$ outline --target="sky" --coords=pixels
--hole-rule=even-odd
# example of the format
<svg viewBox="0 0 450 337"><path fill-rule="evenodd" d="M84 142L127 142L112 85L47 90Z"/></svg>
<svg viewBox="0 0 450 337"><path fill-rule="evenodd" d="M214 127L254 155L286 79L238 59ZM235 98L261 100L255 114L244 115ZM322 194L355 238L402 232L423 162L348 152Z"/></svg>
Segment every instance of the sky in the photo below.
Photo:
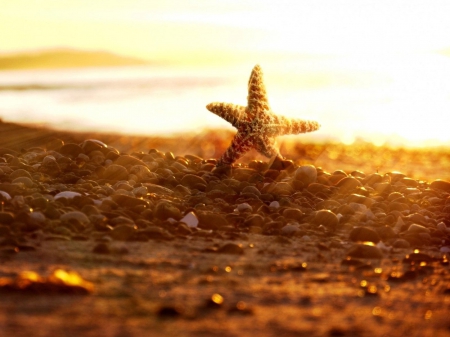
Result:
<svg viewBox="0 0 450 337"><path fill-rule="evenodd" d="M450 48L450 38L449 1L388 1L296 0L263 1L249 0L198 0L194 1L174 0L157 1L151 0L68 1L64 0L3 0L0 15L0 53L10 53L44 48L63 47L109 50L121 54L149 59L179 62L215 63L259 57L289 56L293 54L318 55L364 54L370 58L382 54L428 52Z"/></svg>
<svg viewBox="0 0 450 337"><path fill-rule="evenodd" d="M321 88L311 115L325 120L324 132L332 132L337 129L346 130L350 143L358 133L383 134L379 142L394 134L417 143L437 139L442 143L450 144L450 136L445 128L450 122L450 1L386 0L369 1L365 0L277 0L198 0L194 1L178 0L76 0L2 0L0 14L0 55L63 47L90 50L103 50L178 67L208 67L225 70L228 65L243 65L245 82L251 67L258 63L263 65L271 102L278 107L277 111L298 113L298 97L314 99L315 92L308 89ZM303 91L290 98L276 93L291 84ZM327 128L327 118L333 121L335 129ZM236 103L246 103L239 101L233 96L230 101ZM245 92L238 99L247 97Z"/></svg>

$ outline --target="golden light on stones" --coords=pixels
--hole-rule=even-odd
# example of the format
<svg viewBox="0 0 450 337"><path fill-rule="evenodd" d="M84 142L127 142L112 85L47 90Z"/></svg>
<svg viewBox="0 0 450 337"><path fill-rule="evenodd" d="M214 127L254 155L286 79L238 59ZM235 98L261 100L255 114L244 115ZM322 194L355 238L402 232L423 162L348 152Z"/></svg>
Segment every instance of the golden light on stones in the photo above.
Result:
<svg viewBox="0 0 450 337"><path fill-rule="evenodd" d="M218 305L221 305L224 301L224 299L220 294L216 293L211 296L211 301Z"/></svg>
<svg viewBox="0 0 450 337"><path fill-rule="evenodd" d="M34 293L53 294L60 293L84 295L93 292L95 286L90 282L86 281L77 273L73 271L66 271L62 269L58 269L46 278L33 271L23 271L15 278L3 277L5 278L0 278L0 290L22 292L24 291Z"/></svg>

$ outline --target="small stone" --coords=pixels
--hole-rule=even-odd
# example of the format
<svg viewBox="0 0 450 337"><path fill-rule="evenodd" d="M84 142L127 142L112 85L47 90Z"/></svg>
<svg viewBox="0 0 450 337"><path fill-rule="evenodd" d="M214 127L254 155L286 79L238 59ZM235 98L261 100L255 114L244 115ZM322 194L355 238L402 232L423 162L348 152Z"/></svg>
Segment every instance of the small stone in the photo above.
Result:
<svg viewBox="0 0 450 337"><path fill-rule="evenodd" d="M382 253L378 247L372 245L360 244L356 244L349 249L347 253L347 256L349 256L353 258L362 258L375 259L379 259L383 258L383 254Z"/></svg>
<svg viewBox="0 0 450 337"><path fill-rule="evenodd" d="M144 162L139 159L132 156L126 155L120 155L114 162L114 164L117 165L125 167L128 167L138 165L147 166ZM121 180L123 179L119 179L117 180Z"/></svg>
<svg viewBox="0 0 450 337"><path fill-rule="evenodd" d="M281 228L281 235L288 236L293 236L302 231L297 227L297 225L288 224Z"/></svg>
<svg viewBox="0 0 450 337"><path fill-rule="evenodd" d="M9 212L0 212L0 224L11 224L14 220L14 214Z"/></svg>
<svg viewBox="0 0 450 337"><path fill-rule="evenodd" d="M211 212L199 212L197 215L199 219L199 223L198 227L204 229L217 229L221 227L225 227L229 225L229 224L227 220L223 215Z"/></svg>
<svg viewBox="0 0 450 337"><path fill-rule="evenodd" d="M128 172L126 168L122 166L115 164L110 164L103 173L103 177L104 179L113 180L127 180L128 178Z"/></svg>
<svg viewBox="0 0 450 337"><path fill-rule="evenodd" d="M181 219L179 221L186 224L188 227L193 228L198 226L199 221L197 217L194 212L190 212L187 214Z"/></svg>
<svg viewBox="0 0 450 337"><path fill-rule="evenodd" d="M408 229L407 232L414 233L430 233L430 230L427 228L418 224L411 224Z"/></svg>
<svg viewBox="0 0 450 337"><path fill-rule="evenodd" d="M392 245L392 247L397 248L409 248L411 246L409 242L404 239L396 239Z"/></svg>
<svg viewBox="0 0 450 337"><path fill-rule="evenodd" d="M345 177L339 181L335 186L339 188L339 192L342 194L350 194L354 192L358 187L362 187L362 186L361 182L357 179L352 177Z"/></svg>
<svg viewBox="0 0 450 337"><path fill-rule="evenodd" d="M60 218L61 222L66 223L70 223L77 222L82 225L85 226L90 223L90 221L88 217L82 212L78 211L71 211L73 212L68 212L64 214L62 214Z"/></svg>
<svg viewBox="0 0 450 337"><path fill-rule="evenodd" d="M165 220L169 218L173 218L173 219L177 220L181 219L182 216L180 210L169 202L162 201L157 204L153 212L154 217L157 218L161 220Z"/></svg>
<svg viewBox="0 0 450 337"><path fill-rule="evenodd" d="M73 158L76 158L79 154L83 152L82 148L78 145L73 143L69 143L64 145L59 149L59 152L65 156L69 156Z"/></svg>
<svg viewBox="0 0 450 337"><path fill-rule="evenodd" d="M288 208L283 211L283 216L287 219L299 220L303 217L303 213L301 210L294 208Z"/></svg>
<svg viewBox="0 0 450 337"><path fill-rule="evenodd" d="M54 196L54 200L58 200L60 198L73 199L74 197L81 196L81 194L77 192L69 191L64 191L59 193Z"/></svg>
<svg viewBox="0 0 450 337"><path fill-rule="evenodd" d="M450 182L438 179L438 180L433 181L430 185L430 188L436 190L440 190L450 193Z"/></svg>
<svg viewBox="0 0 450 337"><path fill-rule="evenodd" d="M235 210L235 211L242 212L252 212L253 210L252 206L251 206L247 203L240 203L242 204L238 204Z"/></svg>
<svg viewBox="0 0 450 337"><path fill-rule="evenodd" d="M32 188L34 185L33 181L30 178L26 177L20 177L15 179L11 182L14 184L22 184L26 187L28 188Z"/></svg>
<svg viewBox="0 0 450 337"><path fill-rule="evenodd" d="M269 205L269 207L274 208L275 208L275 209L280 207L280 203L277 201L272 201Z"/></svg>
<svg viewBox="0 0 450 337"><path fill-rule="evenodd" d="M126 241L130 239L134 234L136 231L136 226L134 226L123 224L124 225L119 225L113 228L113 230L107 234L112 238L112 239L122 241Z"/></svg>
<svg viewBox="0 0 450 337"><path fill-rule="evenodd" d="M30 173L26 170L22 169L18 169L10 173L9 177L11 180L12 181L17 178L22 177L26 177L30 179L32 179L32 177Z"/></svg>
<svg viewBox="0 0 450 337"><path fill-rule="evenodd" d="M369 228L363 227L357 227L352 229L349 235L350 240L355 241L353 242L362 241L367 241L372 242L376 244L380 241L380 238L378 234L373 230Z"/></svg>
<svg viewBox="0 0 450 337"><path fill-rule="evenodd" d="M141 205L146 206L148 206L148 201L147 201L143 199L137 198L130 196L122 194L116 194L111 196L111 199L120 206L129 208Z"/></svg>
<svg viewBox="0 0 450 337"><path fill-rule="evenodd" d="M148 239L155 240L173 240L174 237L167 231L162 228L155 226L150 226L146 228L138 231L138 235L140 236L144 236Z"/></svg>
<svg viewBox="0 0 450 337"><path fill-rule="evenodd" d="M339 222L339 221L337 217L332 211L326 210L321 210L317 211L312 221L312 223L318 226L322 225L330 229L334 230L337 226Z"/></svg>
<svg viewBox="0 0 450 337"><path fill-rule="evenodd" d="M242 189L241 193L244 194L246 193L250 193L254 194L259 197L261 194L261 192L254 186L247 186L243 189Z"/></svg>
<svg viewBox="0 0 450 337"><path fill-rule="evenodd" d="M43 226L46 220L46 219L45 215L41 212L31 212L28 219L27 224L32 226L33 228L35 227L39 227Z"/></svg>
<svg viewBox="0 0 450 337"><path fill-rule="evenodd" d="M0 189L0 201L4 201L3 200L7 201L11 200L11 198L10 194L4 191L1 191Z"/></svg>
<svg viewBox="0 0 450 337"><path fill-rule="evenodd" d="M142 185L147 188L148 193L151 193L165 195L171 195L175 192L170 189L162 186L161 186L149 183L143 183Z"/></svg>
<svg viewBox="0 0 450 337"><path fill-rule="evenodd" d="M186 174L181 180L181 185L185 186L191 189L199 189L199 185L206 186L203 188L206 188L207 182L202 178L198 176L191 174Z"/></svg>
<svg viewBox="0 0 450 337"><path fill-rule="evenodd" d="M229 254L241 255L244 254L244 249L243 251L242 245L237 244L233 243L228 243L224 245L217 250L218 253Z"/></svg>
<svg viewBox="0 0 450 337"><path fill-rule="evenodd" d="M312 165L303 165L305 166L300 166L296 171L294 177L294 179L303 183L305 187L312 183L314 183L317 179L317 169Z"/></svg>
<svg viewBox="0 0 450 337"><path fill-rule="evenodd" d="M100 254L110 254L111 252L111 251L108 244L104 243L105 242L101 242L97 244L96 244L92 250L93 253Z"/></svg>

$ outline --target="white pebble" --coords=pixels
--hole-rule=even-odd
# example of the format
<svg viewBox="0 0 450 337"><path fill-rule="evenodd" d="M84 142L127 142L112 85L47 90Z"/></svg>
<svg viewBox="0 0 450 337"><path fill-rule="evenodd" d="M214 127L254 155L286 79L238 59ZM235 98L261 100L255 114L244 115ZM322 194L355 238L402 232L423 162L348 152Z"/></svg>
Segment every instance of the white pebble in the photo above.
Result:
<svg viewBox="0 0 450 337"><path fill-rule="evenodd" d="M253 211L252 206L251 206L247 203L242 203L236 206L238 207L234 210L237 211L241 212L248 211Z"/></svg>
<svg viewBox="0 0 450 337"><path fill-rule="evenodd" d="M3 199L9 200L7 201L11 200L11 196L6 192L4 191L0 191L0 195L4 198Z"/></svg>
<svg viewBox="0 0 450 337"><path fill-rule="evenodd" d="M197 226L199 222L198 218L197 217L194 212L190 212L184 216L180 221L181 222L185 223L187 226L192 228Z"/></svg>
<svg viewBox="0 0 450 337"><path fill-rule="evenodd" d="M77 192L69 191L64 191L59 193L54 196L54 200L58 200L60 198L72 199L77 196L81 196L81 194Z"/></svg>
<svg viewBox="0 0 450 337"><path fill-rule="evenodd" d="M280 206L279 202L277 201L272 201L269 206L270 207L275 208L279 208Z"/></svg>

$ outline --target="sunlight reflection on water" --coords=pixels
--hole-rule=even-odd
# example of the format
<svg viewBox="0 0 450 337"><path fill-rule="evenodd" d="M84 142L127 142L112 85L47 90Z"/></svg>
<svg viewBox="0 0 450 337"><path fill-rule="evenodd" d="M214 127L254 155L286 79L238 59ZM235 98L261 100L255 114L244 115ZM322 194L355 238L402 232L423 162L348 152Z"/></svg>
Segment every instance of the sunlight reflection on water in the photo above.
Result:
<svg viewBox="0 0 450 337"><path fill-rule="evenodd" d="M16 71L0 72L0 117L6 121L44 124L62 129L108 131L139 134L169 134L185 131L199 131L203 128L225 127L232 128L227 123L206 110L205 105L216 100L245 105L248 78L252 65L235 67L190 69L140 67L91 69ZM308 140L331 138L348 143L359 137L380 145L388 140L394 143L404 142L410 145L449 145L450 137L446 126L450 124L450 70L442 71L443 67L449 63L447 59L437 58L434 63L427 59L419 58L409 65L402 65L401 60L391 66L390 71L377 72L377 64L371 68L355 71L345 70L351 61L341 62L340 68L335 67L336 60L307 63L288 68L275 63L263 68L271 106L276 113L292 117L317 120L322 124L321 130L306 136ZM415 75L409 72L420 65ZM440 71L440 76L436 77L436 71Z"/></svg>

